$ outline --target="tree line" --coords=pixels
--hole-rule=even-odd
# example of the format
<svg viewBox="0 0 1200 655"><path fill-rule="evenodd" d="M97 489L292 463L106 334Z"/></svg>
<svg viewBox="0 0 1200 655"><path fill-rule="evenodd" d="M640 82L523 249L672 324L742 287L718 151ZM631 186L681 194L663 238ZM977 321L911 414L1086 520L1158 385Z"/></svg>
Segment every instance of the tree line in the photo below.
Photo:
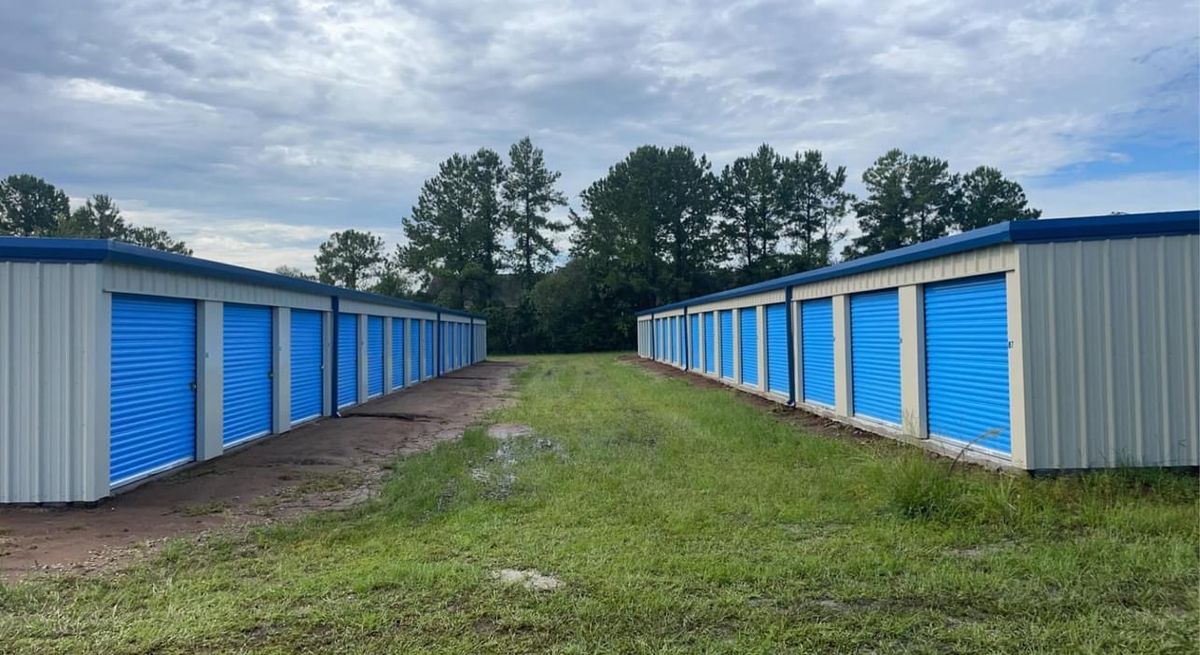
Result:
<svg viewBox="0 0 1200 655"><path fill-rule="evenodd" d="M26 174L15 174L0 180L0 235L21 236L93 238L111 239L190 256L192 252L185 242L175 238L164 230L149 226L137 226L126 222L115 202L108 195L96 194L72 211L68 197L62 190L40 178Z"/></svg>
<svg viewBox="0 0 1200 655"><path fill-rule="evenodd" d="M817 149L782 155L766 143L716 171L706 157L685 146L639 146L580 193L578 207L571 207L542 151L526 137L510 147L506 157L489 148L450 156L422 186L417 201L400 223L407 241L389 250L382 237L351 228L333 234L314 254L315 276L292 267L279 267L278 273L478 312L488 317L492 352L541 352L624 349L633 345L635 311L699 295L881 252L994 223L1037 218L1020 185L990 166L956 173L944 159L890 150L862 172L863 197L847 192L847 169L828 162ZM126 224L112 198L97 194L72 211L66 194L35 176L15 175L0 181L0 234L111 238L188 255L192 251L164 230Z"/></svg>
<svg viewBox="0 0 1200 655"><path fill-rule="evenodd" d="M401 222L408 243L388 253L379 237L353 230L335 233L314 258L319 280L481 312L488 317L492 352L572 351L629 348L634 341L634 311L699 295L885 251L998 222L1039 218L1041 211L1029 207L1022 187L995 168L982 166L964 173L953 172L946 160L890 149L862 173L863 197L847 192L847 168L830 164L817 149L783 155L767 144L715 171L707 158L686 147L640 146L579 194L579 209L568 208L566 222L551 219L552 211L569 203L556 184L561 174L549 168L542 152L526 137L510 148L507 161L486 147L469 155L453 154L423 186L415 207ZM554 238L569 229L563 253ZM848 240L850 218L857 221L857 234Z"/></svg>

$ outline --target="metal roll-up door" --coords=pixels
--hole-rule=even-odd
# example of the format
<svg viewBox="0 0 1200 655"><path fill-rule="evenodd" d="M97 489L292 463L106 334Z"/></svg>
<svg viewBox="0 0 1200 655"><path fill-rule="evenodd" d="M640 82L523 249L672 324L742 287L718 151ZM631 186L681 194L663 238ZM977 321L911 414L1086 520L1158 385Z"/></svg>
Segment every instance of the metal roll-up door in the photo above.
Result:
<svg viewBox="0 0 1200 655"><path fill-rule="evenodd" d="M426 320L425 325L426 354L425 361L425 377L433 377L435 370L435 350L434 346L435 338L435 334L434 321Z"/></svg>
<svg viewBox="0 0 1200 655"><path fill-rule="evenodd" d="M272 308L263 306L225 304L223 326L223 406L222 439L226 447L251 439L270 434L272 426L272 359Z"/></svg>
<svg viewBox="0 0 1200 655"><path fill-rule="evenodd" d="M355 404L358 400L358 331L359 316L355 314L338 314L337 333L338 337L337 396L337 404L339 408Z"/></svg>
<svg viewBox="0 0 1200 655"><path fill-rule="evenodd" d="M194 460L196 451L196 306L194 301L152 297L112 295L110 370L110 485L115 487Z"/></svg>
<svg viewBox="0 0 1200 655"><path fill-rule="evenodd" d="M676 322L675 317L668 317L668 324L669 362L674 363L677 358Z"/></svg>
<svg viewBox="0 0 1200 655"><path fill-rule="evenodd" d="M701 361L700 353L701 345L699 324L700 326L700 319L699 315L690 315L690 328L689 341L691 345L689 367L693 369L698 369Z"/></svg>
<svg viewBox="0 0 1200 655"><path fill-rule="evenodd" d="M734 354L735 350L733 342L733 323L732 310L722 310L719 315L720 329L721 367L721 377L732 379L734 375Z"/></svg>
<svg viewBox="0 0 1200 655"><path fill-rule="evenodd" d="M710 373L715 372L715 358L714 345L715 341L713 313L709 311L703 315L704 325L704 341L705 357L704 368L705 372Z"/></svg>
<svg viewBox="0 0 1200 655"><path fill-rule="evenodd" d="M787 338L787 317L786 308L783 303L769 305L765 308L766 320L766 334L767 382L768 390L785 395L790 395L791 387L791 378L789 374Z"/></svg>
<svg viewBox="0 0 1200 655"><path fill-rule="evenodd" d="M420 381L421 369L421 352L420 341L422 320L414 319L411 323L409 335L409 382L414 383Z"/></svg>
<svg viewBox="0 0 1200 655"><path fill-rule="evenodd" d="M758 323L757 312L755 308L747 308L739 311L740 346L739 353L739 360L741 368L741 382L746 385L758 385Z"/></svg>
<svg viewBox="0 0 1200 655"><path fill-rule="evenodd" d="M391 336L392 348L391 356L392 364L392 389L402 388L405 384L404 368L405 356L405 319L399 318L392 318L392 332Z"/></svg>
<svg viewBox="0 0 1200 655"><path fill-rule="evenodd" d="M291 372L290 391L290 422L294 424L319 417L323 411L323 390L324 386L323 365L323 317L321 312L315 311L292 309L290 320L290 340L291 344L290 363Z"/></svg>
<svg viewBox="0 0 1200 655"><path fill-rule="evenodd" d="M1009 344L1005 275L998 275L927 285L924 290L925 348L928 427L931 436L967 442L1006 454L1011 454L1009 375Z"/></svg>
<svg viewBox="0 0 1200 655"><path fill-rule="evenodd" d="M664 319L656 319L656 338L657 342L656 347L656 358L658 361L662 361L666 358L667 346L665 336L664 323Z"/></svg>
<svg viewBox="0 0 1200 655"><path fill-rule="evenodd" d="M824 298L802 302L801 307L801 347L802 357L803 399L807 402L831 407L835 406L834 340L832 298Z"/></svg>
<svg viewBox="0 0 1200 655"><path fill-rule="evenodd" d="M897 290L889 290L851 295L850 301L851 327L851 342L850 346L853 404L853 415L897 425L901 422L899 307Z"/></svg>
<svg viewBox="0 0 1200 655"><path fill-rule="evenodd" d="M384 394L384 318L377 316L367 316L367 389L368 397L372 398Z"/></svg>

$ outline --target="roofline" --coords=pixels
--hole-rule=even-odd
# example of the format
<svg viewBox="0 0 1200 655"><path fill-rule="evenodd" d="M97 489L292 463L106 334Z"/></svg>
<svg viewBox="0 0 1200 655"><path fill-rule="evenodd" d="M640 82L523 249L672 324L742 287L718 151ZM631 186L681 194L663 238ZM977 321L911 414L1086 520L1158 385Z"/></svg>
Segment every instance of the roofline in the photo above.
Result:
<svg viewBox="0 0 1200 655"><path fill-rule="evenodd" d="M962 233L820 268L639 311L634 314L640 316L720 301L783 288L822 281L1008 243L1039 243L1196 234L1200 233L1200 210L1092 216L1003 222Z"/></svg>
<svg viewBox="0 0 1200 655"><path fill-rule="evenodd" d="M167 252L114 240L46 237L11 237L0 237L0 261L100 263L117 263L233 281L316 295L330 296L363 302L487 320L483 315L462 310L446 308L426 303L345 288L209 260Z"/></svg>

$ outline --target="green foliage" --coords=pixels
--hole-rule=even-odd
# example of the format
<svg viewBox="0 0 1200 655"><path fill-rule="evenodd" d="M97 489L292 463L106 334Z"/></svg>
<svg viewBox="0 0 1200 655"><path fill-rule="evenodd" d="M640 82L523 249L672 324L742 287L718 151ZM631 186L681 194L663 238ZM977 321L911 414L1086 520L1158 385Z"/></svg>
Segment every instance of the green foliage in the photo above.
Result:
<svg viewBox="0 0 1200 655"><path fill-rule="evenodd" d="M17 174L0 181L0 234L23 236L56 236L60 225L68 219L70 214L69 200L65 192L39 178L26 174Z"/></svg>
<svg viewBox="0 0 1200 655"><path fill-rule="evenodd" d="M965 175L952 174L947 162L938 158L908 154L894 148L883 155L862 174L868 196L854 204L862 234L843 250L843 257L851 258L879 253L945 236L952 231L965 231L1000 222L1038 218L1041 211L1029 208L1022 188L1015 182L1005 179L997 169L982 166Z"/></svg>
<svg viewBox="0 0 1200 655"><path fill-rule="evenodd" d="M787 267L791 273L833 264L833 246L845 237L844 221L854 196L844 190L847 177L845 167L841 166L831 169L818 150L809 150L779 161L780 179L781 234L792 242Z"/></svg>
<svg viewBox="0 0 1200 655"><path fill-rule="evenodd" d="M316 276L306 273L300 269L295 267L284 265L279 265L274 271L275 274L281 275L298 279L313 281L317 281Z"/></svg>
<svg viewBox="0 0 1200 655"><path fill-rule="evenodd" d="M530 289L537 275L547 267L559 253L549 235L565 231L567 225L549 219L548 214L553 208L567 205L566 197L555 186L562 173L547 169L542 150L535 147L529 137L525 137L511 147L509 153L510 162L503 180L504 223L515 244L507 256L509 266L520 279L525 290Z"/></svg>
<svg viewBox="0 0 1200 655"><path fill-rule="evenodd" d="M0 181L0 234L23 236L66 237L111 239L184 255L192 255L191 249L164 230L146 226L136 226L126 223L116 203L107 195L97 194L72 212L66 194L44 180L28 175L14 175Z"/></svg>
<svg viewBox="0 0 1200 655"><path fill-rule="evenodd" d="M375 278L384 259L383 253L384 243L382 239L368 232L362 232L351 229L331 234L330 238L320 245L315 260L317 276L321 283L341 286L351 289L360 289Z"/></svg>
<svg viewBox="0 0 1200 655"><path fill-rule="evenodd" d="M720 179L720 208L723 219L721 229L734 260L739 263L742 282L749 282L768 278L779 274L778 240L783 226L784 199L781 157L768 145L763 143L753 155L739 158L723 169Z"/></svg>

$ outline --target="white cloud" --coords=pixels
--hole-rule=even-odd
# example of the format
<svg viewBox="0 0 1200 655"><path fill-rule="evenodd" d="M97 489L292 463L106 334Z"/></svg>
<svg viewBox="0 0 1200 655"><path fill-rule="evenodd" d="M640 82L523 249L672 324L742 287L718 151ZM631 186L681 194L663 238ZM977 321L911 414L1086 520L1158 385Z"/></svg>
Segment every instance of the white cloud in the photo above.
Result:
<svg viewBox="0 0 1200 655"><path fill-rule="evenodd" d="M0 172L32 172L80 191L138 199L146 220L162 218L209 257L308 266L314 240L260 224L330 231L352 227L394 234L424 180L449 153L486 146L502 151L526 133L535 137L572 198L636 145L685 143L721 165L767 141L783 151L820 147L830 162L847 165L854 181L874 158L892 146L945 158L958 170L989 163L1028 183L1032 203L1067 214L1087 213L1106 192L1126 206L1159 206L1165 197L1191 199L1179 175L1157 174L1144 148L1174 159L1159 168L1195 170L1200 63L1196 0L1104 4L922 0L891 2L705 1L669 5L623 0L596 5L560 0L386 2L373 0L211 0L181 5L167 0L116 0L110 3L38 2L0 12ZM1098 162L1119 162L1135 173L1052 188L1045 179Z"/></svg>

